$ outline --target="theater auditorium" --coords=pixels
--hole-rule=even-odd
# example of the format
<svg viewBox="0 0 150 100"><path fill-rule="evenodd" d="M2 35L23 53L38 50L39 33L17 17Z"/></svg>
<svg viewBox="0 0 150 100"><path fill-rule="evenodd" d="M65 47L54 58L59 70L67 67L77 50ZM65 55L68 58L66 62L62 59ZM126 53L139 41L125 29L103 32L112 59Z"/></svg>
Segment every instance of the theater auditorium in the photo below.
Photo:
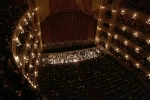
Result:
<svg viewBox="0 0 150 100"><path fill-rule="evenodd" d="M0 0L0 100L150 100L150 0Z"/></svg>

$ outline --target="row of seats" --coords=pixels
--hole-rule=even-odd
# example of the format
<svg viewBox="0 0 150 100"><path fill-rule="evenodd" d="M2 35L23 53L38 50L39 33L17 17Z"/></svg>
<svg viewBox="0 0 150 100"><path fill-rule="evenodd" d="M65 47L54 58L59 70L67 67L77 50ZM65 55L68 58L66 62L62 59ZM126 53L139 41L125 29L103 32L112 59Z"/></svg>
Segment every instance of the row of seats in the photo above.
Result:
<svg viewBox="0 0 150 100"><path fill-rule="evenodd" d="M40 76L38 81L39 83L40 91L49 99L54 99L59 100L59 99L63 100L68 99L80 99L78 100L86 99L91 100L93 95L92 95L88 86L89 83L85 83L87 79L88 79L91 84L91 87L95 89L97 91L95 91L101 99L107 100L112 99L123 100L127 99L132 100L147 100L147 96L149 96L149 90L144 88L137 80L136 77L142 73L141 71L136 71L131 72L125 68L124 67L124 66L117 62L115 59L108 55L100 55L99 57L78 62L74 63L63 64L51 65L51 64L46 66L40 67Z"/></svg>
<svg viewBox="0 0 150 100"><path fill-rule="evenodd" d="M150 35L150 31L149 24L145 23L145 20L144 20L137 18L136 20L132 18L130 18L132 17L126 14L122 15L123 14L119 14L116 19L116 21L120 23L130 27L134 29L143 33L144 34L149 36Z"/></svg>
<svg viewBox="0 0 150 100"><path fill-rule="evenodd" d="M137 45L138 46L139 46L148 51L149 51L150 47L150 46L146 41L146 40L136 36L136 33L135 35L129 31L125 30L125 31L120 28L120 27L116 25L114 28L114 32L126 38Z"/></svg>
<svg viewBox="0 0 150 100"><path fill-rule="evenodd" d="M80 63L82 64L80 65L86 74L87 74L91 81L94 87L98 90L98 94L106 100L114 99L121 100L130 99L137 100L141 100L141 99L145 100L146 95L148 95L148 91L146 90L142 87L140 85L133 76L131 76L125 68L111 57L109 55L105 55L107 56L97 58L95 59L88 60Z"/></svg>
<svg viewBox="0 0 150 100"><path fill-rule="evenodd" d="M145 1L145 0L129 0L128 4L124 5L124 7L125 7L132 10L144 13L144 14L148 14L149 16L150 13L150 9L148 4L149 2L148 3L147 1L148 1L149 0ZM143 3L146 1L147 3Z"/></svg>
<svg viewBox="0 0 150 100"><path fill-rule="evenodd" d="M71 64L65 64L49 65L42 67L40 67L40 74L38 82L39 82L39 86L41 93L45 95L49 100L67 100L65 99L74 100L91 100L91 97L87 90L87 87L86 87L80 71L77 68L75 63Z"/></svg>
<svg viewBox="0 0 150 100"><path fill-rule="evenodd" d="M113 36L111 42L118 47L130 55L142 64L149 69L150 69L149 64L150 66L150 62L147 60L147 56L145 55L144 57L144 55L139 52L141 51L136 51L136 49L134 49L130 46L129 45L125 45L123 42L118 39L114 39L114 38Z"/></svg>

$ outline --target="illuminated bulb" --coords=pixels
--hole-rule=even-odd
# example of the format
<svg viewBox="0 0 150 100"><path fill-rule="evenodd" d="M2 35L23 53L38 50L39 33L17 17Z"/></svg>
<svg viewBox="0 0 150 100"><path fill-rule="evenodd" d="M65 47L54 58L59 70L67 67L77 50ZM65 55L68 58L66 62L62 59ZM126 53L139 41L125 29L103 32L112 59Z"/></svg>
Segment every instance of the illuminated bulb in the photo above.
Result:
<svg viewBox="0 0 150 100"><path fill-rule="evenodd" d="M136 62L136 67L139 68L139 64L137 63Z"/></svg>
<svg viewBox="0 0 150 100"><path fill-rule="evenodd" d="M102 9L106 8L102 6L101 6Z"/></svg>
<svg viewBox="0 0 150 100"><path fill-rule="evenodd" d="M27 59L24 55L24 59L26 60Z"/></svg>
<svg viewBox="0 0 150 100"><path fill-rule="evenodd" d="M30 16L30 13L28 11L28 16Z"/></svg>
<svg viewBox="0 0 150 100"><path fill-rule="evenodd" d="M34 16L34 12L33 11L32 16Z"/></svg>
<svg viewBox="0 0 150 100"><path fill-rule="evenodd" d="M108 48L108 44L106 42L105 48Z"/></svg>
<svg viewBox="0 0 150 100"><path fill-rule="evenodd" d="M147 43L150 44L150 40L147 40Z"/></svg>
<svg viewBox="0 0 150 100"><path fill-rule="evenodd" d="M120 49L116 48L116 52L120 51L118 50Z"/></svg>
<svg viewBox="0 0 150 100"><path fill-rule="evenodd" d="M115 35L114 38L117 39L117 35Z"/></svg>
<svg viewBox="0 0 150 100"><path fill-rule="evenodd" d="M19 26L19 29L22 29L22 26Z"/></svg>
<svg viewBox="0 0 150 100"><path fill-rule="evenodd" d="M39 37L41 33L39 31L38 35Z"/></svg>
<svg viewBox="0 0 150 100"><path fill-rule="evenodd" d="M125 31L126 27L123 27L122 30Z"/></svg>
<svg viewBox="0 0 150 100"><path fill-rule="evenodd" d="M125 58L128 59L128 55L125 55Z"/></svg>
<svg viewBox="0 0 150 100"><path fill-rule="evenodd" d="M36 61L37 65L39 62L37 59Z"/></svg>
<svg viewBox="0 0 150 100"><path fill-rule="evenodd" d="M112 12L116 12L116 10L112 10Z"/></svg>
<svg viewBox="0 0 150 100"><path fill-rule="evenodd" d="M100 30L102 29L98 27L97 29Z"/></svg>
<svg viewBox="0 0 150 100"><path fill-rule="evenodd" d="M150 61L150 56L146 58L148 59L146 60Z"/></svg>
<svg viewBox="0 0 150 100"><path fill-rule="evenodd" d="M31 65L28 67L33 68L33 66Z"/></svg>
<svg viewBox="0 0 150 100"><path fill-rule="evenodd" d="M132 18L135 19L136 19L137 14L134 14Z"/></svg>
<svg viewBox="0 0 150 100"><path fill-rule="evenodd" d="M138 33L136 31L134 34L133 32L133 36L138 37Z"/></svg>
<svg viewBox="0 0 150 100"><path fill-rule="evenodd" d="M16 55L15 60L18 61L19 59L18 55L17 57Z"/></svg>
<svg viewBox="0 0 150 100"><path fill-rule="evenodd" d="M128 42L126 41L124 43L126 46Z"/></svg>
<svg viewBox="0 0 150 100"><path fill-rule="evenodd" d="M18 42L19 41L18 38L15 38L14 41Z"/></svg>
<svg viewBox="0 0 150 100"><path fill-rule="evenodd" d="M29 47L31 46L27 43L26 46Z"/></svg>
<svg viewBox="0 0 150 100"><path fill-rule="evenodd" d="M139 53L139 49L138 47L134 50L138 53Z"/></svg>
<svg viewBox="0 0 150 100"><path fill-rule="evenodd" d="M97 37L96 36L96 41L99 42L99 38Z"/></svg>
<svg viewBox="0 0 150 100"><path fill-rule="evenodd" d="M37 11L38 9L36 6L35 10Z"/></svg>
<svg viewBox="0 0 150 100"><path fill-rule="evenodd" d="M124 15L125 11L123 10L122 9L121 14Z"/></svg>
<svg viewBox="0 0 150 100"><path fill-rule="evenodd" d="M27 21L24 17L24 21L26 22Z"/></svg>
<svg viewBox="0 0 150 100"><path fill-rule="evenodd" d="M98 20L101 21L101 19Z"/></svg>
<svg viewBox="0 0 150 100"><path fill-rule="evenodd" d="M109 36L112 34L108 33Z"/></svg>

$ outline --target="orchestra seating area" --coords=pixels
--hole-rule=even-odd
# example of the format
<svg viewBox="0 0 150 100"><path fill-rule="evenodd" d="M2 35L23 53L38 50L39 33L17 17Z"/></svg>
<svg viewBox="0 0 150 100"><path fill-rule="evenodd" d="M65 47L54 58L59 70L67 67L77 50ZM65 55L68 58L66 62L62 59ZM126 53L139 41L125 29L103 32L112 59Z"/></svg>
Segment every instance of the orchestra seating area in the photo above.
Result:
<svg viewBox="0 0 150 100"><path fill-rule="evenodd" d="M122 65L115 60L111 56L102 54L99 57L83 61L76 63L65 64L51 65L44 66L40 68L39 86L41 93L42 93L49 99L54 100L54 98L58 100L59 99L63 100L68 99L74 100L76 99L80 100L84 100L88 98L88 100L92 99L94 95L90 93L91 89L90 88L92 87L95 91L99 97L98 96L97 100L101 99L108 100L114 99L114 98L118 100L148 100L149 92L149 90L147 89L137 81L137 76L128 70ZM90 87L86 82L87 78L91 85Z"/></svg>
<svg viewBox="0 0 150 100"><path fill-rule="evenodd" d="M40 92L50 100L67 100L65 99L74 100L90 100L91 96L90 95L87 91L87 87L85 85L83 78L81 76L81 72L79 71L78 70L75 64L61 64L59 65L48 65L40 68L39 84Z"/></svg>

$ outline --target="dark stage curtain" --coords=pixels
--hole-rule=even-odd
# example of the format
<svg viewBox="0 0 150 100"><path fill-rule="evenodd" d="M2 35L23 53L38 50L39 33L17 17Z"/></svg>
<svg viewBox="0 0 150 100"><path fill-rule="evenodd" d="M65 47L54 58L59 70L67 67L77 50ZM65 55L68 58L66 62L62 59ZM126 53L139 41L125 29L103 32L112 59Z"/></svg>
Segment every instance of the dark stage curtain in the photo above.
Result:
<svg viewBox="0 0 150 100"><path fill-rule="evenodd" d="M92 17L94 16L89 16L84 14L81 12L59 12L61 13L57 13L48 17L47 18L45 21L41 23L41 27L42 37L43 44L48 42L55 43L58 41L60 42L64 42L70 40L82 40L80 39L86 40L90 38L94 39L96 32L97 20Z"/></svg>

